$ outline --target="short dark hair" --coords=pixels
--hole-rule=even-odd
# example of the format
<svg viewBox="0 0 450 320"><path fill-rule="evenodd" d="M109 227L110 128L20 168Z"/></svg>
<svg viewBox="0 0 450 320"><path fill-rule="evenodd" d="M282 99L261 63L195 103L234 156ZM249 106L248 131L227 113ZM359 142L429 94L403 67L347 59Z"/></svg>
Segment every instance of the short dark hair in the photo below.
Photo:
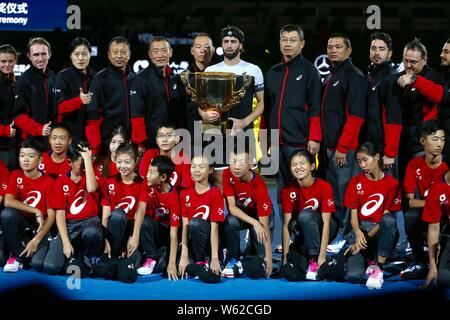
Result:
<svg viewBox="0 0 450 320"><path fill-rule="evenodd" d="M228 36L232 36L238 39L240 43L243 43L244 41L244 32L239 28L235 26L229 25L226 27L224 27L221 31L221 39L223 40L224 37Z"/></svg>
<svg viewBox="0 0 450 320"><path fill-rule="evenodd" d="M89 41L85 38L83 37L78 37L74 39L73 39L69 45L68 49L69 53L69 56L75 50L77 46L83 45L87 47L90 53L91 51L91 45Z"/></svg>
<svg viewBox="0 0 450 320"><path fill-rule="evenodd" d="M128 154L136 163L137 161L137 149L136 145L127 143L123 143L117 148L116 153L116 160L120 153L121 154Z"/></svg>
<svg viewBox="0 0 450 320"><path fill-rule="evenodd" d="M51 127L51 132L56 129L61 129L65 130L68 134L69 137L71 137L71 132L68 126L63 123L56 123L55 125Z"/></svg>
<svg viewBox="0 0 450 320"><path fill-rule="evenodd" d="M151 45L155 42L166 42L169 46L170 49L171 45L170 43L165 37L161 36L156 36L154 37L150 40L148 44L148 48L150 49Z"/></svg>
<svg viewBox="0 0 450 320"><path fill-rule="evenodd" d="M175 169L175 165L172 160L168 157L164 155L161 155L154 157L151 162L151 166L157 167L159 175L161 176L164 174L166 174L168 180L170 178L172 174Z"/></svg>
<svg viewBox="0 0 450 320"><path fill-rule="evenodd" d="M417 129L418 136L424 138L435 133L439 130L443 130L440 126L438 120L431 120L425 121L421 123L420 123Z"/></svg>
<svg viewBox="0 0 450 320"><path fill-rule="evenodd" d="M407 43L404 48L405 52L407 50L419 51L421 53L421 57L422 59L426 57L427 57L427 50L425 46L420 40L419 38L414 38L414 39Z"/></svg>
<svg viewBox="0 0 450 320"><path fill-rule="evenodd" d="M292 154L289 160L289 164L291 163L293 158L297 156L301 156L305 157L309 164L312 165L316 163L315 158L308 150L304 149L299 149Z"/></svg>
<svg viewBox="0 0 450 320"><path fill-rule="evenodd" d="M31 45L32 46L36 44L39 44L47 46L49 53L51 53L51 48L50 44L47 40L42 37L37 37L29 40L27 46L28 52L30 52Z"/></svg>
<svg viewBox="0 0 450 320"><path fill-rule="evenodd" d="M38 153L39 157L44 151L44 146L40 141L35 138L28 138L22 142L20 148L29 148L34 150Z"/></svg>
<svg viewBox="0 0 450 320"><path fill-rule="evenodd" d="M0 46L0 55L1 53L8 54L13 54L17 61L17 58L18 54L16 50L12 45L8 44L5 44Z"/></svg>
<svg viewBox="0 0 450 320"><path fill-rule="evenodd" d="M119 44L121 43L125 43L127 46L129 50L131 50L130 45L130 44L127 38L121 36L117 36L113 38L112 38L108 45L108 50L109 50L112 44L115 43Z"/></svg>
<svg viewBox="0 0 450 320"><path fill-rule="evenodd" d="M340 33L334 33L328 38L342 38L344 41L344 45L345 43L346 48L352 48L350 39L346 34Z"/></svg>
<svg viewBox="0 0 450 320"><path fill-rule="evenodd" d="M84 147L89 147L89 143L87 141L83 140L80 141L76 141L71 143L68 148L67 154L67 158L73 162L77 160L81 157L81 154L79 152L80 148L77 146L80 145Z"/></svg>
<svg viewBox="0 0 450 320"><path fill-rule="evenodd" d="M378 153L380 157L378 163L380 169L383 170L384 165L383 164L383 158L382 156L383 154L379 149L375 143L368 141L367 141L358 146L355 153L355 158L358 153L364 153L372 157L375 157Z"/></svg>
<svg viewBox="0 0 450 320"><path fill-rule="evenodd" d="M177 128L174 122L166 119L167 120L164 120L157 126L156 133L162 128L169 128L174 130L178 129Z"/></svg>
<svg viewBox="0 0 450 320"><path fill-rule="evenodd" d="M380 40L386 43L388 50L392 51L392 39L390 35L384 32L375 31L377 32L372 33L370 38L371 42L375 40Z"/></svg>
<svg viewBox="0 0 450 320"><path fill-rule="evenodd" d="M289 25L284 25L280 30L280 39L283 32L296 32L299 34L300 40L303 40L304 38L304 33L302 28L300 25L292 24L287 24Z"/></svg>

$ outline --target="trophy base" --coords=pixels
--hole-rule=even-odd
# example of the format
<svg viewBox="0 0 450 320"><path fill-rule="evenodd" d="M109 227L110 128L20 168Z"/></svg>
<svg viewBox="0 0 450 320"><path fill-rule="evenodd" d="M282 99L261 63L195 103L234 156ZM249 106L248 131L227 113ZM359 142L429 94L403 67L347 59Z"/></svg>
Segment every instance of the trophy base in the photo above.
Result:
<svg viewBox="0 0 450 320"><path fill-rule="evenodd" d="M225 134L227 129L231 129L233 124L232 120L225 120L220 122L212 123L204 123L202 122L201 130L202 134L217 135Z"/></svg>

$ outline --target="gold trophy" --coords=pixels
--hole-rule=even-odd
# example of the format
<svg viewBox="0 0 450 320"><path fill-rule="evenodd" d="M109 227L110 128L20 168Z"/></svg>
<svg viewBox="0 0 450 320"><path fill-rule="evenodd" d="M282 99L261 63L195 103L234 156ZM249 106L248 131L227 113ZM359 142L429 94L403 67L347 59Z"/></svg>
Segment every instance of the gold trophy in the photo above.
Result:
<svg viewBox="0 0 450 320"><path fill-rule="evenodd" d="M233 73L221 72L198 72L192 73L185 71L180 76L188 94L191 96L191 100L197 104L200 109L207 111L215 111L221 115L228 111L238 104L244 95L252 80L252 76L245 74L242 75L243 79L242 87L236 91L236 78L240 76ZM230 124L220 118L216 123L210 123L202 122L202 134L209 130L209 133L225 133L225 130L231 128ZM195 76L195 86L192 87L188 77L192 74Z"/></svg>

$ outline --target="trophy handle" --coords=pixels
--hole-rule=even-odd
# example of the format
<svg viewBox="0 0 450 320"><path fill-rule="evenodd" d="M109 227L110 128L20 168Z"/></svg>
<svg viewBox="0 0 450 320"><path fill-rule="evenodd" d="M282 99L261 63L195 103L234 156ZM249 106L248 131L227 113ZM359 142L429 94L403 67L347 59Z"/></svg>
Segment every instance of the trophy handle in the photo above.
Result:
<svg viewBox="0 0 450 320"><path fill-rule="evenodd" d="M252 76L248 75L245 73L241 76L243 76L243 84L242 86L238 91L234 92L233 93L231 104L238 104L242 98L245 94L246 90L249 86L250 85L252 80Z"/></svg>
<svg viewBox="0 0 450 320"><path fill-rule="evenodd" d="M188 71L185 71L180 74L180 78L184 85L188 94L192 96L192 100L195 101L197 101L196 91L195 88L192 87L189 82L189 75L192 74Z"/></svg>

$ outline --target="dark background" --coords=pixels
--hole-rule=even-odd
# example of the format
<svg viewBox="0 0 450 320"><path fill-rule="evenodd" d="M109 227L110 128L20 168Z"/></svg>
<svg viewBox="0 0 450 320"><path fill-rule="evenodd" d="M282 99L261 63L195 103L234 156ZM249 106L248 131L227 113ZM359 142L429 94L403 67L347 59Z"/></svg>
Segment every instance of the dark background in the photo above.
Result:
<svg viewBox="0 0 450 320"><path fill-rule="evenodd" d="M107 64L106 47L112 37L118 35L127 37L131 43L132 52L131 63L140 59L147 59L147 41L139 41L139 35L148 33L187 38L192 38L192 32L207 32L211 34L216 47L220 45L220 29L230 23L241 28L245 34L243 59L259 65L264 73L272 65L280 61L278 34L281 26L288 23L298 23L305 29L306 46L303 52L305 57L312 61L320 54L326 53L326 44L330 33L343 32L350 36L353 48L352 60L364 73L368 64L369 35L374 31L366 28L366 19L371 16L365 12L368 6L376 3L381 9L381 30L390 33L394 41L394 50L393 61L401 62L403 46L414 37L419 37L429 50L429 64L439 70L440 61L439 56L444 42L450 35L450 1L391 1L387 2L359 1L348 1L336 3L331 1L282 1L264 0L254 1L244 0L184 1L151 0L146 2L130 0L111 0L105 1L89 0L69 1L68 5L75 4L81 7L81 30L56 30L49 32L19 32L8 31L0 33L0 43L12 43L22 54L19 63L28 63L25 55L27 39L36 36L43 36L52 44L53 56L49 66L56 72L68 65L67 45L75 36L84 36L94 45L98 46L98 56L91 59L91 65L98 71ZM174 61L190 61L189 45L174 45ZM214 62L220 61L221 57L214 56Z"/></svg>

